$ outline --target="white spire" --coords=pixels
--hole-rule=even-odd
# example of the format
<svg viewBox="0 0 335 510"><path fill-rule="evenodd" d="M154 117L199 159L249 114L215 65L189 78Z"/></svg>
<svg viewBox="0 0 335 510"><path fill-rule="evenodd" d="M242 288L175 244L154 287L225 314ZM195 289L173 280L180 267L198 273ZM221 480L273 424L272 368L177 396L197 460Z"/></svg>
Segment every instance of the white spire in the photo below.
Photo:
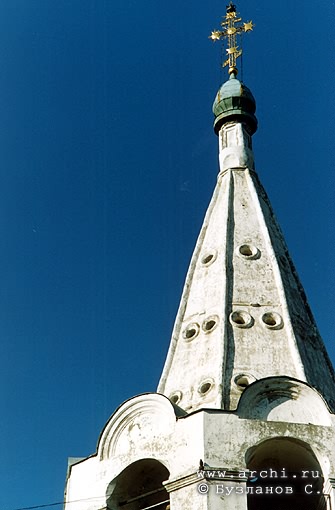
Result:
<svg viewBox="0 0 335 510"><path fill-rule="evenodd" d="M217 184L198 239L187 276L167 358L158 389L185 410L190 411L205 407L235 410L244 388L256 380L273 376L286 376L306 382L319 390L330 405L334 407L335 383L334 373L316 327L304 294L269 202L254 170L251 134L255 129L255 119L250 112L250 91L234 78L220 89L214 105L216 131L219 136L219 149L220 171ZM246 108L246 96L249 102Z"/></svg>

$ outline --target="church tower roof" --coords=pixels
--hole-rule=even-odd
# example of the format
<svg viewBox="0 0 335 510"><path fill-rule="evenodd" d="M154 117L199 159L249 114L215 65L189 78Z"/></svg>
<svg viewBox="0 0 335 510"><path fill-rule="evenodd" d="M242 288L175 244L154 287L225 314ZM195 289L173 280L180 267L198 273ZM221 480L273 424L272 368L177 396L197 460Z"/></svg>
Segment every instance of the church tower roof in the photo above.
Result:
<svg viewBox="0 0 335 510"><path fill-rule="evenodd" d="M236 43L236 35L253 29L252 21L243 24L237 14L235 5L230 2L220 31L212 31L211 40L227 39L227 61L223 64L229 66L229 79L220 87L213 105L215 131L219 139L219 155L220 169L216 186L191 261L173 331L170 347L158 390L188 412L207 407L228 410L236 409L243 391L254 382L267 378L290 377L308 384L319 391L331 409L335 410L335 379L334 372L307 302L306 297L267 196L255 171L251 137L257 128L255 100L250 90L236 78L237 74L236 60L242 53Z"/></svg>

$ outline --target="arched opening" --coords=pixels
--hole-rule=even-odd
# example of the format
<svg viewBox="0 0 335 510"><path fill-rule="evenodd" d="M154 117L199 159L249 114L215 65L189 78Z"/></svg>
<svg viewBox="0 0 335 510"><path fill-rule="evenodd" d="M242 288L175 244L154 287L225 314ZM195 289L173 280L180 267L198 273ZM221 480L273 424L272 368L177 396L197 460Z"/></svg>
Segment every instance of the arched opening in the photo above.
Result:
<svg viewBox="0 0 335 510"><path fill-rule="evenodd" d="M323 476L321 467L313 451L307 444L295 439L279 437L267 440L256 446L249 449L246 455L246 462L250 475L247 485L248 489L248 510L284 510L326 510L326 500L323 494Z"/></svg>
<svg viewBox="0 0 335 510"><path fill-rule="evenodd" d="M127 510L144 510L148 509L159 510L166 510L169 506L169 495L162 483L169 478L169 471L163 464L154 459L143 459L133 463L126 468L109 484L107 491L107 510L116 510L120 509Z"/></svg>

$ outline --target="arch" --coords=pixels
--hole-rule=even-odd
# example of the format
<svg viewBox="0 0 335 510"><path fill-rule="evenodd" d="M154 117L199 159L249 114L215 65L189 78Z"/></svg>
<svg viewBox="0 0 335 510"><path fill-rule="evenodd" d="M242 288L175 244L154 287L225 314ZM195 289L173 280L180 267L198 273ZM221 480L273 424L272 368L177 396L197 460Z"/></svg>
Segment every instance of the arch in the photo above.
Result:
<svg viewBox="0 0 335 510"><path fill-rule="evenodd" d="M167 397L160 394L152 393L147 393L132 398L123 403L111 417L102 432L98 442L97 454L100 460L110 459L119 455L128 455L131 461L146 456L146 453L152 450L153 439L159 437L163 440L167 438L173 434L178 416L182 416L186 414L182 409L172 403Z"/></svg>
<svg viewBox="0 0 335 510"><path fill-rule="evenodd" d="M326 499L323 493L324 475L316 454L308 444L295 438L285 437L275 437L263 441L257 445L250 448L246 453L245 459L247 468L251 473L247 483L248 489L248 510L283 510L321 510L326 509Z"/></svg>
<svg viewBox="0 0 335 510"><path fill-rule="evenodd" d="M269 377L258 380L245 389L240 399L238 409L238 414L240 418L254 419L270 421L278 421L294 423L301 423L326 426L331 426L331 418L327 405L321 395L313 388L306 383L286 376L279 376L277 377Z"/></svg>
<svg viewBox="0 0 335 510"><path fill-rule="evenodd" d="M169 478L169 472L162 462L155 459L146 458L136 461L125 468L108 486L106 493L106 505L109 510L116 510L120 509L127 510L143 510L149 508L153 508L156 510L166 510L169 504L169 495L162 483Z"/></svg>

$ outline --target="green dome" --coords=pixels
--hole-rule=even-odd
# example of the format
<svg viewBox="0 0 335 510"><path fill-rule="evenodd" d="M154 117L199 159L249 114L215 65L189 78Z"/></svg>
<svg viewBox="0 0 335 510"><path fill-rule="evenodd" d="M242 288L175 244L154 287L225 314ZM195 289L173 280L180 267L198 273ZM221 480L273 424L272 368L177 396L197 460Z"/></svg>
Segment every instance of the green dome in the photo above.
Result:
<svg viewBox="0 0 335 510"><path fill-rule="evenodd" d="M217 94L213 106L213 112L215 116L214 125L214 129L217 135L223 124L232 121L246 122L252 135L257 129L257 120L254 114L256 110L256 102L250 90L236 78L234 74L231 74L230 79L223 84Z"/></svg>

